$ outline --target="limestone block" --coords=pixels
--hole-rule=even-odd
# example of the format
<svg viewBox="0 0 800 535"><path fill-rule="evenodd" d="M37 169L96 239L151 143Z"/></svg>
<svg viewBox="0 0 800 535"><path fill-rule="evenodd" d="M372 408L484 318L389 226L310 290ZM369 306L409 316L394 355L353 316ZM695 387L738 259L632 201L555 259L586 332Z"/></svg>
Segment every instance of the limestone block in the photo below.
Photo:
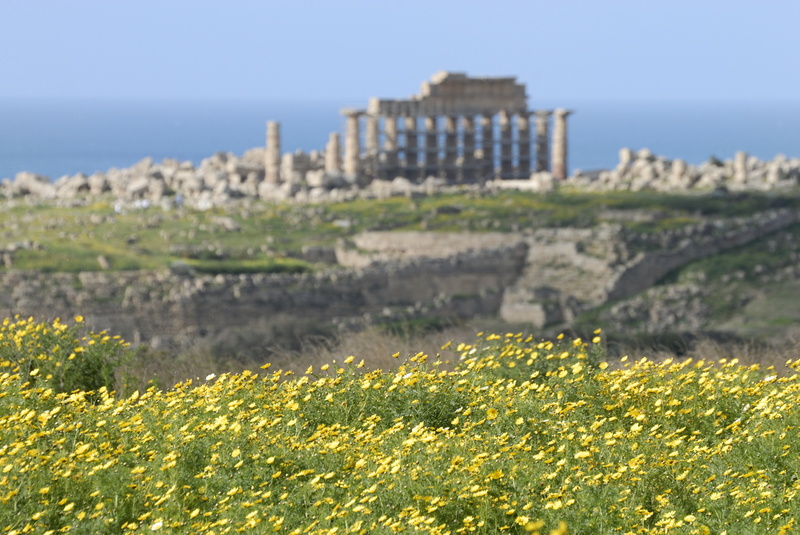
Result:
<svg viewBox="0 0 800 535"><path fill-rule="evenodd" d="M238 174L242 176L245 176L251 172L259 172L263 173L264 168L263 164L242 159L233 159L228 161L225 168L228 174Z"/></svg>
<svg viewBox="0 0 800 535"><path fill-rule="evenodd" d="M12 189L12 195L30 195L45 199L51 199L56 197L56 189L48 177L29 172L21 172L16 174Z"/></svg>
<svg viewBox="0 0 800 535"><path fill-rule="evenodd" d="M101 195L111 189L108 183L108 179L105 174L99 173L93 173L87 180L89 187L89 192L93 195Z"/></svg>
<svg viewBox="0 0 800 535"><path fill-rule="evenodd" d="M319 169L317 170L312 170L308 171L305 175L305 180L309 188L325 188L329 186L328 176L324 169Z"/></svg>
<svg viewBox="0 0 800 535"><path fill-rule="evenodd" d="M162 180L151 179L148 185L149 197L153 202L158 202L164 197L166 190L166 183Z"/></svg>
<svg viewBox="0 0 800 535"><path fill-rule="evenodd" d="M681 159L677 159L672 162L670 170L670 182L675 185L678 186L682 184L687 171L687 163Z"/></svg>
<svg viewBox="0 0 800 535"><path fill-rule="evenodd" d="M554 175L548 171L533 172L530 178L532 191L541 192L549 192L554 190L557 186L558 182Z"/></svg>
<svg viewBox="0 0 800 535"><path fill-rule="evenodd" d="M224 169L227 163L231 159L236 157L233 154L224 152L218 152L211 156L206 158L201 161L201 167L209 167L215 169Z"/></svg>
<svg viewBox="0 0 800 535"><path fill-rule="evenodd" d="M325 176L330 188L346 188L352 185L347 179L341 172L335 172L331 173L326 171Z"/></svg>
<svg viewBox="0 0 800 535"><path fill-rule="evenodd" d="M260 198L272 201L280 201L287 200L294 197L297 193L301 191L301 187L299 183L286 182L279 184L275 184L265 181L258 185L258 193Z"/></svg>
<svg viewBox="0 0 800 535"><path fill-rule="evenodd" d="M780 161L777 159L769 163L767 167L767 171L765 179L766 183L771 185L775 185L779 182L784 179L784 173Z"/></svg>
<svg viewBox="0 0 800 535"><path fill-rule="evenodd" d="M149 171L153 164L153 159L150 157L146 157L141 160L134 165L130 168L130 172L135 176L139 176L146 175Z"/></svg>
<svg viewBox="0 0 800 535"><path fill-rule="evenodd" d="M202 181L206 189L214 190L218 183L227 183L227 177L224 171L218 170L206 170L206 172L202 174Z"/></svg>
<svg viewBox="0 0 800 535"><path fill-rule="evenodd" d="M86 176L81 173L73 176L63 176L54 183L59 198L74 198L82 194L87 194L90 190L89 184Z"/></svg>
<svg viewBox="0 0 800 535"><path fill-rule="evenodd" d="M232 192L229 183L224 179L216 182L212 189L213 195L216 197L229 196Z"/></svg>
<svg viewBox="0 0 800 535"><path fill-rule="evenodd" d="M150 181L145 177L136 178L129 183L126 189L127 195L131 198L141 198L145 195L149 188Z"/></svg>
<svg viewBox="0 0 800 535"><path fill-rule="evenodd" d="M179 191L190 197L198 194L205 189L205 184L203 180L199 177L193 174L182 181Z"/></svg>
<svg viewBox="0 0 800 535"><path fill-rule="evenodd" d="M414 186L412 182L408 179L404 177L397 177L392 180L391 185L391 190L393 195L406 195L411 193Z"/></svg>
<svg viewBox="0 0 800 535"><path fill-rule="evenodd" d="M328 189L324 187L314 187L307 190L307 200L310 202L319 202L324 201L328 199Z"/></svg>
<svg viewBox="0 0 800 535"><path fill-rule="evenodd" d="M244 180L244 176L239 173L234 172L227 174L227 182L231 188L236 189L241 185Z"/></svg>
<svg viewBox="0 0 800 535"><path fill-rule="evenodd" d="M245 162L255 164L263 171L264 167L265 151L266 149L263 147L256 147L251 149L246 150L242 156L241 160Z"/></svg>
<svg viewBox="0 0 800 535"><path fill-rule="evenodd" d="M197 180L196 173L193 167L191 168L186 168L182 167L177 170L173 176L173 187L180 188L183 184L191 182Z"/></svg>

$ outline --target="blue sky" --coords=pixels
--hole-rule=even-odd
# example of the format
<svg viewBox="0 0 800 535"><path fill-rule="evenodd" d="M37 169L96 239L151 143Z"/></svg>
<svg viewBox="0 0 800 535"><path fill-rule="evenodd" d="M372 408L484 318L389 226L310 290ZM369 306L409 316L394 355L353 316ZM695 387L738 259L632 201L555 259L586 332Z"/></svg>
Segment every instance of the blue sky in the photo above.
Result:
<svg viewBox="0 0 800 535"><path fill-rule="evenodd" d="M417 91L421 82L440 70L464 71L474 75L514 75L528 87L529 98L553 103L592 100L772 100L800 100L800 0L527 0L249 0L0 0L0 97L19 97L293 99L350 99L361 105L369 96L405 97Z"/></svg>

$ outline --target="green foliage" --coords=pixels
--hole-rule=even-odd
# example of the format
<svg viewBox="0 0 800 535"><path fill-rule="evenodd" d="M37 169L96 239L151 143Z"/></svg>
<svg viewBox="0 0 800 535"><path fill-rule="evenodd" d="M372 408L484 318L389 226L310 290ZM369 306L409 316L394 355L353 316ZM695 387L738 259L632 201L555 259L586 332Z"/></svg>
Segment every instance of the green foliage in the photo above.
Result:
<svg viewBox="0 0 800 535"><path fill-rule="evenodd" d="M63 393L78 391L95 392L104 389L110 392L116 388L116 371L131 355L128 345L117 336L111 336L104 332L97 333L91 332L85 333L82 317L78 316L74 324L67 325L57 319L51 323L36 323L33 318L23 319L17 317L13 320L6 319L0 327L0 368L12 373L18 373L24 381Z"/></svg>

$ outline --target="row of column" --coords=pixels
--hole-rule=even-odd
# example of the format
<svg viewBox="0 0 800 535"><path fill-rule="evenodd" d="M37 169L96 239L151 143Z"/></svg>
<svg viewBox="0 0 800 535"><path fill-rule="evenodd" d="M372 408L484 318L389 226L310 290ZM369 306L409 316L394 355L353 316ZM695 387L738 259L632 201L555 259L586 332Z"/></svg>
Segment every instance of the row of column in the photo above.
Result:
<svg viewBox="0 0 800 535"><path fill-rule="evenodd" d="M571 112L567 110L537 111L516 114L516 125L512 121L512 114L502 110L498 113L496 126L492 114L435 117L381 117L353 109L342 111L346 118L345 154L342 171L349 176L367 175L380 178L441 176L453 180L466 180L498 178L528 178L532 170L541 171L550 170L559 180L567 177L567 149L566 118ZM529 119L535 116L535 166L531 167L531 140ZM361 117L365 117L364 153L361 152ZM551 115L554 119L552 154L550 150L549 126ZM383 127L383 145L380 147L381 123ZM401 124L403 136L399 136Z"/></svg>
<svg viewBox="0 0 800 535"><path fill-rule="evenodd" d="M512 125L511 114L504 111L498 113L497 133L492 116L488 114L476 116L464 115L459 118L452 116L443 116L443 129L438 128L438 117L380 117L357 110L347 109L342 112L347 118L343 161L338 133L331 133L325 152L325 171L331 173L342 173L351 177L366 176L387 179L402 176L414 179L430 176L439 176L452 180L464 181L495 178L529 178L531 171L551 171L556 178L564 180L568 175L567 158L567 117L571 112L563 109L528 112L516 115L516 130ZM272 121L267 124L265 163L265 181L272 183L280 183L281 148L279 123ZM532 167L531 139L529 119L535 117L535 163ZM365 133L365 152L361 151L361 119L366 116ZM552 150L550 150L550 120L553 116ZM380 123L383 118L383 147L380 146ZM403 136L399 136L401 121Z"/></svg>

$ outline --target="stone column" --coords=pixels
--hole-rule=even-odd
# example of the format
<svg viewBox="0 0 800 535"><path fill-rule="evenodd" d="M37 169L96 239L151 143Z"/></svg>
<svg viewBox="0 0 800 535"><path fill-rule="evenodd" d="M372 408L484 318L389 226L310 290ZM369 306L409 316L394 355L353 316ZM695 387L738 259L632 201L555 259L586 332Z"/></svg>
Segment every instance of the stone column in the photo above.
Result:
<svg viewBox="0 0 800 535"><path fill-rule="evenodd" d="M733 181L736 184L741 185L747 183L747 164L748 154L743 151L737 151L734 158L733 169L734 170Z"/></svg>
<svg viewBox="0 0 800 535"><path fill-rule="evenodd" d="M494 162L494 146L493 123L492 116L488 114L482 114L481 121L481 126L482 138L481 142L482 150L482 155L480 177L481 180L488 180L493 179L495 175Z"/></svg>
<svg viewBox="0 0 800 535"><path fill-rule="evenodd" d="M343 171L346 176L350 178L357 179L360 173L360 130L359 119L362 114L361 111L353 109L346 109L341 112L346 116L345 150L343 166Z"/></svg>
<svg viewBox="0 0 800 535"><path fill-rule="evenodd" d="M463 152L458 179L461 181L473 181L475 177L475 120L473 116L466 115L462 117L463 143Z"/></svg>
<svg viewBox="0 0 800 535"><path fill-rule="evenodd" d="M456 117L452 116L444 116L445 142L443 168L444 176L449 180L455 180L457 177L456 164L458 147L457 144L457 124Z"/></svg>
<svg viewBox="0 0 800 535"><path fill-rule="evenodd" d="M677 159L672 161L670 172L670 180L669 187L683 187L685 180L685 175L688 167L685 161L681 159Z"/></svg>
<svg viewBox="0 0 800 535"><path fill-rule="evenodd" d="M528 178L531 173L531 157L530 134L529 116L528 112L524 112L517 115L518 155L518 163L515 175L519 178Z"/></svg>
<svg viewBox="0 0 800 535"><path fill-rule="evenodd" d="M265 162L265 181L272 184L276 184L280 183L281 150L280 143L280 123L270 120L267 124L266 139Z"/></svg>
<svg viewBox="0 0 800 535"><path fill-rule="evenodd" d="M419 173L418 168L418 148L417 125L417 118L414 116L409 116L405 118L405 165L406 169L405 174L406 178L414 179L418 178Z"/></svg>
<svg viewBox="0 0 800 535"><path fill-rule="evenodd" d="M378 169L379 141L379 117L375 114L367 114L365 128L365 147L366 165L362 167L362 172L373 178L377 175Z"/></svg>
<svg viewBox="0 0 800 535"><path fill-rule="evenodd" d="M536 135L535 140L536 161L535 172L550 171L550 166L549 125L549 121L552 111L534 111Z"/></svg>
<svg viewBox="0 0 800 535"><path fill-rule="evenodd" d="M557 179L562 180L566 179L568 175L567 130L567 118L571 111L563 109L555 109L554 114L553 144L552 153L552 170L553 176Z"/></svg>
<svg viewBox="0 0 800 535"><path fill-rule="evenodd" d="M505 110L501 110L499 114L500 138L500 178L505 179L512 178L513 174L513 138L511 120L509 113Z"/></svg>
<svg viewBox="0 0 800 535"><path fill-rule="evenodd" d="M427 116L424 121L425 127L425 161L424 178L431 176L436 176L438 173L438 155L439 157L438 142L437 119L435 116Z"/></svg>
<svg viewBox="0 0 800 535"><path fill-rule="evenodd" d="M370 156L377 155L379 148L379 133L378 116L371 114L366 115L365 136L365 149L366 155Z"/></svg>
<svg viewBox="0 0 800 535"><path fill-rule="evenodd" d="M334 132L329 134L329 140L326 146L325 153L325 172L333 175L341 172L340 137L338 133Z"/></svg>
<svg viewBox="0 0 800 535"><path fill-rule="evenodd" d="M283 181L287 183L294 184L301 183L303 176L297 168L295 154L291 153L284 153L281 158L280 169L280 175Z"/></svg>
<svg viewBox="0 0 800 535"><path fill-rule="evenodd" d="M397 118L388 116L384 118L384 131L385 135L384 142L384 159L380 164L380 170L379 175L383 178L394 178L397 172L398 162L397 156L398 142L398 135Z"/></svg>

